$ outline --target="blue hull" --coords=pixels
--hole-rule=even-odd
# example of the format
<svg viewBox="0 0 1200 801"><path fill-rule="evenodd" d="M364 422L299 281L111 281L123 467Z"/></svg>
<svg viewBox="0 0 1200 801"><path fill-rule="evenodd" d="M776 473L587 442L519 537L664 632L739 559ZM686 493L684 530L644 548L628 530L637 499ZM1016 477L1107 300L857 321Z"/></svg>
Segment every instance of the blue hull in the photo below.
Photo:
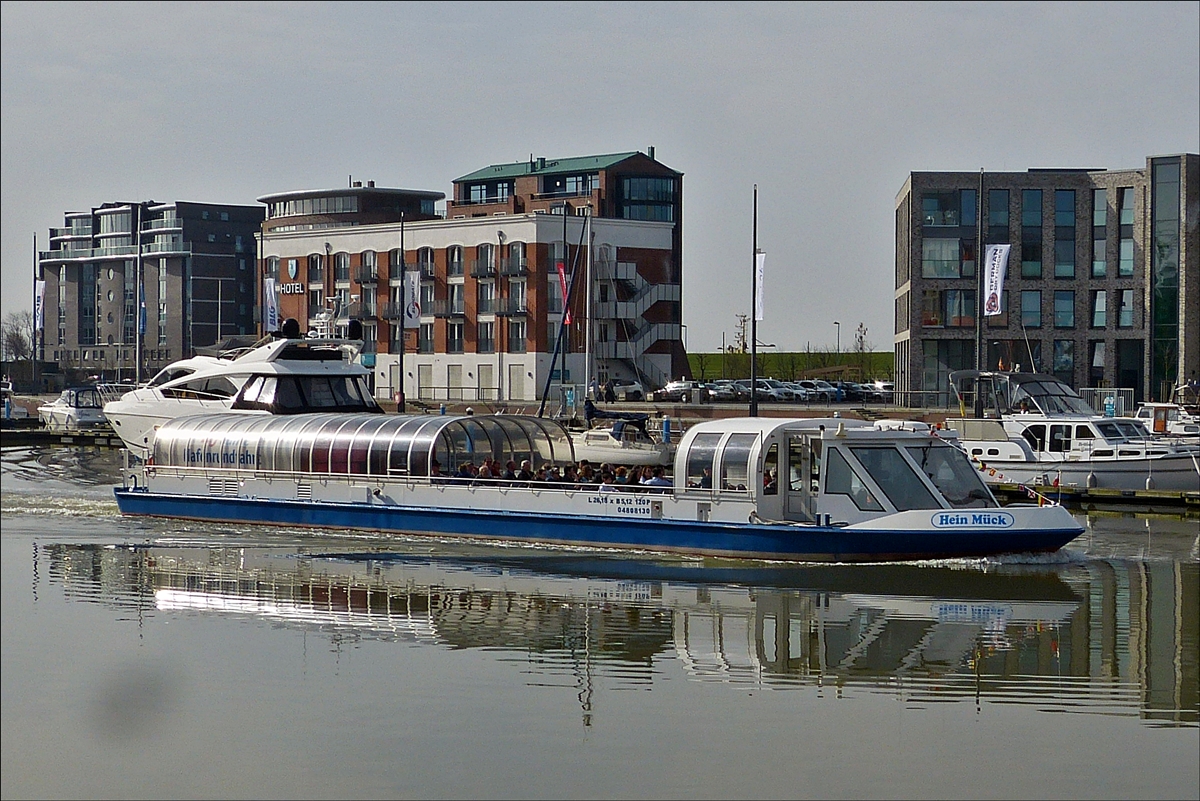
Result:
<svg viewBox="0 0 1200 801"><path fill-rule="evenodd" d="M462 509L171 495L131 489L115 489L117 504L123 514L231 523L296 526L404 534L462 537L495 541L656 551L722 557L782 560L856 562L975 557L1012 553L1054 552L1073 539L1083 530L964 530L954 529L857 531L843 527L763 525L666 520L641 520L593 516L568 516L492 510L485 512Z"/></svg>

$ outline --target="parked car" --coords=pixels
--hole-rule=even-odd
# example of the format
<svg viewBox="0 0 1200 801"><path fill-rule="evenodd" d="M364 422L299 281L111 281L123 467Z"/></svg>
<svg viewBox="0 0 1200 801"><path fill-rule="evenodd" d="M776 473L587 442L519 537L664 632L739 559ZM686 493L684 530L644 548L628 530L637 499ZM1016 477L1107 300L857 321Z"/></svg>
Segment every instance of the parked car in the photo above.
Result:
<svg viewBox="0 0 1200 801"><path fill-rule="evenodd" d="M795 402L800 403L806 403L810 402L811 398L809 391L804 387L800 385L798 381L787 381L783 382L793 393Z"/></svg>
<svg viewBox="0 0 1200 801"><path fill-rule="evenodd" d="M836 390L840 390L842 399L849 402L860 402L864 399L862 387L857 382L843 381L831 382Z"/></svg>
<svg viewBox="0 0 1200 801"><path fill-rule="evenodd" d="M732 379L721 379L713 382L716 386L725 388L732 396L733 402L744 402L749 400L749 384L743 385Z"/></svg>
<svg viewBox="0 0 1200 801"><path fill-rule="evenodd" d="M645 400L645 393L641 384L636 381L621 379L612 379L610 382L614 397L616 401L622 401L635 402ZM607 389L604 396L608 396Z"/></svg>
<svg viewBox="0 0 1200 801"><path fill-rule="evenodd" d="M55 401L38 406L39 416L42 426L51 430L77 430L107 427L108 422L103 410L103 401L99 392L94 386L66 388Z"/></svg>
<svg viewBox="0 0 1200 801"><path fill-rule="evenodd" d="M827 403L832 402L836 393L831 386L827 382L810 379L803 379L796 382L808 392L808 399L815 402L820 402Z"/></svg>
<svg viewBox="0 0 1200 801"><path fill-rule="evenodd" d="M737 394L730 383L709 382L703 385L708 393L708 398L710 402L720 403L733 402L737 401Z"/></svg>
<svg viewBox="0 0 1200 801"><path fill-rule="evenodd" d="M703 385L698 382L689 380L679 380L670 382L654 394L654 399L658 401L690 403L699 401Z"/></svg>
<svg viewBox="0 0 1200 801"><path fill-rule="evenodd" d="M891 403L894 399L894 382L881 380L877 380L873 382L873 387L878 394L880 402Z"/></svg>

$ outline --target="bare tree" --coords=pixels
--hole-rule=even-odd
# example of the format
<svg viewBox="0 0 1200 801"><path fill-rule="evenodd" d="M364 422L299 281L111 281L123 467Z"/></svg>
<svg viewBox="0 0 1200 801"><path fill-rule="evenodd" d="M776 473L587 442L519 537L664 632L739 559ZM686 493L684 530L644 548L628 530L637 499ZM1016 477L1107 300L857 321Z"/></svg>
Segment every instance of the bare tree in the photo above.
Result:
<svg viewBox="0 0 1200 801"><path fill-rule="evenodd" d="M703 381L707 379L707 368L710 354L702 352L693 354L698 372L698 380Z"/></svg>
<svg viewBox="0 0 1200 801"><path fill-rule="evenodd" d="M18 361L30 360L33 355L33 320L31 312L24 310L8 313L0 324L2 331L0 335L0 343L3 347L5 360Z"/></svg>

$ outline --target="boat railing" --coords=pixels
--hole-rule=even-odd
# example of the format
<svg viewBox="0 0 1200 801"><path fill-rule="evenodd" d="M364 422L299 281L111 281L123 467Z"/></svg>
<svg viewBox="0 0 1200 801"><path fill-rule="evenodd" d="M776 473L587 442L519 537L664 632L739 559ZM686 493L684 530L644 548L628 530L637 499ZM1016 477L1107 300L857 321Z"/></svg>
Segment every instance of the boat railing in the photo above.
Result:
<svg viewBox="0 0 1200 801"><path fill-rule="evenodd" d="M335 478L353 480L362 485L383 485L401 483L410 486L455 486L473 489L489 489L498 490L527 489L538 492L599 492L601 485L597 483L495 478L465 477L454 475L423 476L410 474L406 471L390 469L385 473L348 471L317 471L275 470L243 465L166 465L146 463L145 468L151 475L204 476L217 482L235 475L239 478L261 478L273 481L293 481L298 484ZM661 495L673 493L673 486L655 486L639 484L613 484L613 492Z"/></svg>

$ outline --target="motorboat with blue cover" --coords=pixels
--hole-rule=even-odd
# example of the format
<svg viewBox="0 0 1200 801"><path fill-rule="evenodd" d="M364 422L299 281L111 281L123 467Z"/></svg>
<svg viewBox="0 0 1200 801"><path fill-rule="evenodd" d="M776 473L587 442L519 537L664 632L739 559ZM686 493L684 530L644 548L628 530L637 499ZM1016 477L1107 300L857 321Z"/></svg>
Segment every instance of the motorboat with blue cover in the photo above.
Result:
<svg viewBox="0 0 1200 801"><path fill-rule="evenodd" d="M684 432L675 455L672 487L610 486L451 477L462 463L489 459L565 467L576 459L569 431L558 421L526 415L387 415L320 413L257 416L220 413L177 418L160 425L145 462L127 465L115 494L121 513L230 523L313 527L389 534L463 538L545 546L577 546L772 560L827 561L893 561L1054 552L1082 533L1082 526L1061 506L1032 504L1001 507L961 450L933 433L839 419L735 418L698 423Z"/></svg>

